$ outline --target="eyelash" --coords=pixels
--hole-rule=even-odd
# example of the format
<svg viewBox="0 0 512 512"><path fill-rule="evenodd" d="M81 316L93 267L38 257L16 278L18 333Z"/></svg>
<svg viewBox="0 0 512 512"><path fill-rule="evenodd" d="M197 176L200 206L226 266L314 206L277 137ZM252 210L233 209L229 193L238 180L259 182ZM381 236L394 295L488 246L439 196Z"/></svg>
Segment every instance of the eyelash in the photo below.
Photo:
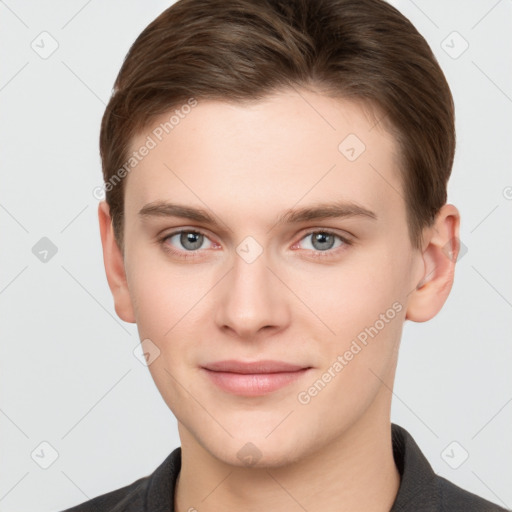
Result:
<svg viewBox="0 0 512 512"><path fill-rule="evenodd" d="M318 251L306 250L313 252L312 257L317 258L327 258L332 257L349 246L354 245L351 240L336 233L325 229L315 229L306 233L300 238L299 242L311 235L320 233L326 235L333 236L341 240L344 244L334 249L329 249L325 251ZM176 250L166 243L167 240L176 235L184 233L190 233L202 235L209 240L209 238L206 234L199 230L189 229L181 229L167 234L159 239L159 242L165 251L173 255L183 259L197 258L196 254L200 251L199 249L192 251L184 251Z"/></svg>

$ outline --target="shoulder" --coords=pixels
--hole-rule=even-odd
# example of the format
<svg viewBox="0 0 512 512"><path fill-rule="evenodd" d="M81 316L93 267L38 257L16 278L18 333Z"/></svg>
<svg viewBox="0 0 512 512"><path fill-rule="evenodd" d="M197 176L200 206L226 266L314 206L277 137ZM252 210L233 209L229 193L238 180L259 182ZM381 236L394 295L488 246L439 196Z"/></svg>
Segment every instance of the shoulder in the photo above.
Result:
<svg viewBox="0 0 512 512"><path fill-rule="evenodd" d="M137 480L131 484L113 491L106 493L61 512L97 512L101 511L118 512L127 512L143 510L143 500L147 490L148 483L150 476L145 477Z"/></svg>
<svg viewBox="0 0 512 512"><path fill-rule="evenodd" d="M409 432L396 424L392 424L392 435L393 453L396 465L401 477L401 481L397 496L391 512L498 512L507 510L456 485L445 478L437 475Z"/></svg>
<svg viewBox="0 0 512 512"><path fill-rule="evenodd" d="M167 457L151 474L138 479L132 483L116 490L106 493L67 509L61 512L158 512L163 511L168 512L173 510L175 483L181 468L181 448L176 448Z"/></svg>
<svg viewBox="0 0 512 512"><path fill-rule="evenodd" d="M507 509L501 507L494 503L488 501L456 485L443 477L436 476L441 504L442 510L458 512L465 512L469 511L480 512L493 512L506 511Z"/></svg>

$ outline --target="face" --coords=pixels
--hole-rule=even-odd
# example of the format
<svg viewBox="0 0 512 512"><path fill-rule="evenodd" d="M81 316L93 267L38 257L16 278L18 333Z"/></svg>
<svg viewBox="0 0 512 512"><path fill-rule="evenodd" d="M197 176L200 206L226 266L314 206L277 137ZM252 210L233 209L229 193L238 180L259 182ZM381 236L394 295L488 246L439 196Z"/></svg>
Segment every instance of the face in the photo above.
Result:
<svg viewBox="0 0 512 512"><path fill-rule="evenodd" d="M411 290L415 288L423 272L421 253L411 248L395 141L359 104L332 98L310 91L285 91L245 106L213 101L200 101L192 108L183 108L168 133L162 127L172 114L166 114L132 142L134 151L149 143L150 148L127 177L125 196L124 267L131 310L141 337L150 355L149 369L163 398L177 418L181 435L221 461L240 466L250 461L277 467L334 446L353 426L386 421L398 346Z"/></svg>

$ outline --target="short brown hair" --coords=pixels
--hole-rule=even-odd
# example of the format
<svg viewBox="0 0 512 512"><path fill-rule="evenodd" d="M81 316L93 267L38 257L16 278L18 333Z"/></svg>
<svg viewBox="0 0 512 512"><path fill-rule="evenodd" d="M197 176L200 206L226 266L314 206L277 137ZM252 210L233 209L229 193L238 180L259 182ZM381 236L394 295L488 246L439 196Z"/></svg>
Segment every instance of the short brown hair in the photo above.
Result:
<svg viewBox="0 0 512 512"><path fill-rule="evenodd" d="M453 162L455 147L454 107L451 93L444 75L427 42L401 13L383 0L179 0L148 25L130 48L115 82L114 91L102 119L100 149L106 192L117 242L123 248L124 179L112 186L112 180L127 160L132 139L157 117L191 98L240 102L257 100L286 87L313 87L333 96L361 101L384 113L387 127L394 135L400 150L400 170L405 196L409 234L413 247L420 248L422 228L432 225L436 214L447 201L446 189Z"/></svg>

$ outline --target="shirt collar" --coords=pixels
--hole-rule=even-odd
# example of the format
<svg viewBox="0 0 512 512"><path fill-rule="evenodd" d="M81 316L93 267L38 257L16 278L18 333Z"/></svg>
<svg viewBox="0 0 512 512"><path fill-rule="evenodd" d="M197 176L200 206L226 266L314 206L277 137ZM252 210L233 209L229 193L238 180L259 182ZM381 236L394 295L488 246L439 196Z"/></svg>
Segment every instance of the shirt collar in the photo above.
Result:
<svg viewBox="0 0 512 512"><path fill-rule="evenodd" d="M439 489L437 483L437 477L429 463L412 437L404 428L392 423L392 442L395 464L400 474L401 480L398 492L390 512L398 512L414 510L418 512L428 512L439 509L440 503Z"/></svg>

